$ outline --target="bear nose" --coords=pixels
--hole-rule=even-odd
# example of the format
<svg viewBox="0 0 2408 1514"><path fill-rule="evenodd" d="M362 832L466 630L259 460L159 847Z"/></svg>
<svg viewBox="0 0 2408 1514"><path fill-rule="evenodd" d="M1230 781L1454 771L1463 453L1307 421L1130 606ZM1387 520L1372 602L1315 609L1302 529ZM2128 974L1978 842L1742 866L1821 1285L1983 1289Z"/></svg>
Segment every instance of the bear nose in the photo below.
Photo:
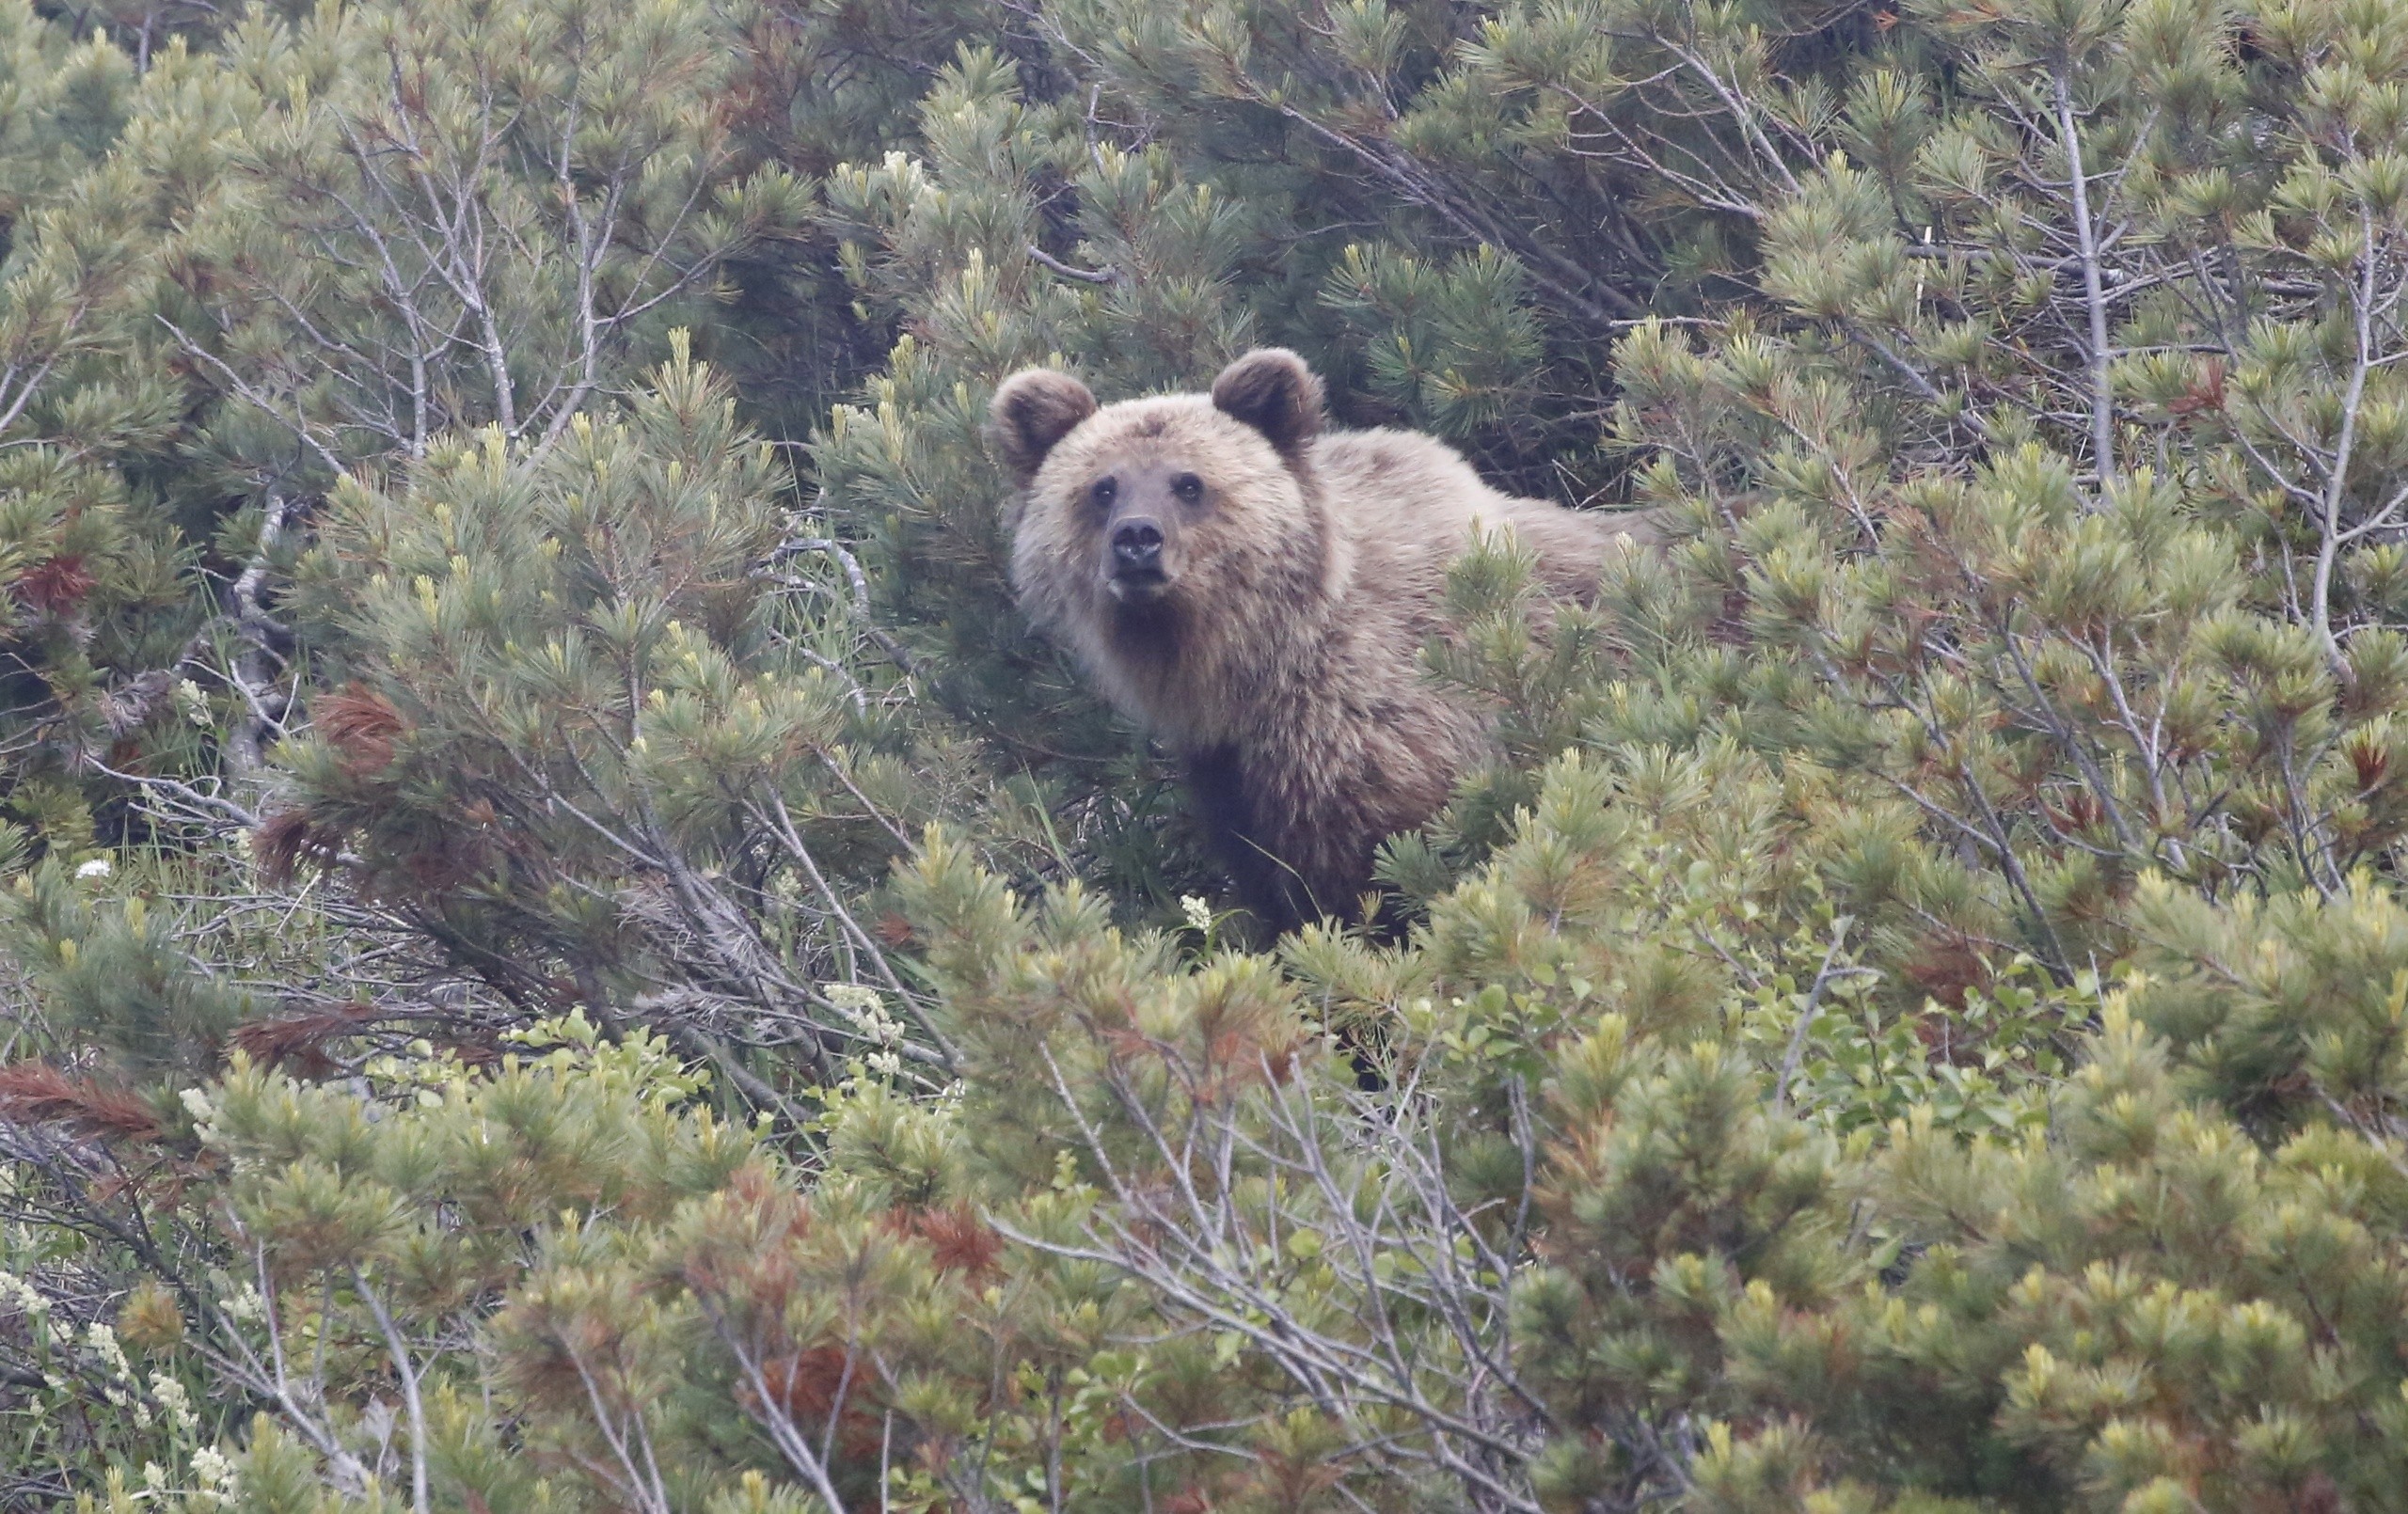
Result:
<svg viewBox="0 0 2408 1514"><path fill-rule="evenodd" d="M1158 570L1164 541L1162 531L1153 521L1143 519L1132 519L1120 523L1112 533L1111 545L1117 573L1143 572Z"/></svg>

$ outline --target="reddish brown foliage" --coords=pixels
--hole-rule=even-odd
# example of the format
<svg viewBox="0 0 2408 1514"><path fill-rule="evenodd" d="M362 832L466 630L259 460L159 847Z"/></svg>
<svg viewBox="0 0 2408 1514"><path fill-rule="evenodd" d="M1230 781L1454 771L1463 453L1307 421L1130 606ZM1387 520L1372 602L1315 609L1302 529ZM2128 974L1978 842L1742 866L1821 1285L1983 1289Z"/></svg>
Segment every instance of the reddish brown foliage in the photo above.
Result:
<svg viewBox="0 0 2408 1514"><path fill-rule="evenodd" d="M2210 411L2221 412L2226 408L2227 375L2225 361L2220 357L2210 357L2203 366L2200 377L2178 398L2169 402L2166 407L2170 415L2184 416Z"/></svg>
<svg viewBox="0 0 2408 1514"><path fill-rule="evenodd" d="M816 1426L823 1423L835 1405L840 1392L848 1399L860 1382L862 1363L839 1347L828 1345L775 1358L764 1364L763 1375L772 1404L798 1424Z"/></svg>
<svg viewBox="0 0 2408 1514"><path fill-rule="evenodd" d="M2368 743L2356 743L2346 749L2346 754L2351 764L2361 793L2368 793L2381 786L2387 777L2389 755L2386 749Z"/></svg>
<svg viewBox="0 0 2408 1514"><path fill-rule="evenodd" d="M2041 808L2053 826L2064 831L2088 831L2103 826L2106 811L2097 796L2086 788L2079 788L2064 793L2061 803L2052 804L2044 800Z"/></svg>
<svg viewBox="0 0 2408 1514"><path fill-rule="evenodd" d="M1988 965L1972 944L1961 938L1934 938L1924 940L1903 969L1906 978L1927 996L1952 1008L1962 1008L1968 991L1989 982L1992 974Z"/></svg>
<svg viewBox="0 0 2408 1514"><path fill-rule="evenodd" d="M314 729L336 752L344 774L357 779L382 772L392 761L396 741L407 729L398 711L381 696L356 683L319 702L312 712Z"/></svg>
<svg viewBox="0 0 2408 1514"><path fill-rule="evenodd" d="M302 1076L322 1078L335 1069L325 1049L327 1043L352 1033L375 1015L372 1006L353 1005L313 1013L246 1023L232 1032L232 1041L262 1065L287 1065Z"/></svg>
<svg viewBox="0 0 2408 1514"><path fill-rule="evenodd" d="M768 1390L769 1408L815 1438L823 1431L832 1411L839 1415L836 1444L843 1456L865 1459L878 1454L882 1429L881 1419L865 1401L865 1392L875 1385L875 1368L864 1355L832 1344L773 1358L763 1364L763 1380Z"/></svg>
<svg viewBox="0 0 2408 1514"><path fill-rule="evenodd" d="M317 829L305 811L290 808L271 815L250 835L250 845L255 859L270 882L278 884L291 881L305 860L323 865L333 860L339 851L335 838Z"/></svg>
<svg viewBox="0 0 2408 1514"><path fill-rule="evenodd" d="M494 862L494 850L480 832L467 826L454 826L443 828L400 861L412 882L428 894L441 894L485 872Z"/></svg>
<svg viewBox="0 0 2408 1514"><path fill-rule="evenodd" d="M105 1088L87 1080L78 1080L45 1063L24 1061L0 1069L0 1116L24 1123L62 1125L92 1137L138 1141L154 1140L161 1132L156 1117L141 1097L129 1090Z"/></svg>
<svg viewBox="0 0 2408 1514"><path fill-rule="evenodd" d="M1004 1244L1002 1238L965 1206L925 1210L908 1218L907 1229L928 1243L936 1266L942 1270L958 1274L971 1282L982 1281L992 1273Z"/></svg>
<svg viewBox="0 0 2408 1514"><path fill-rule="evenodd" d="M722 1206L682 1265L683 1279L697 1294L740 1300L768 1317L782 1315L800 1279L795 1263L796 1245L811 1231L812 1214L799 1194L780 1182L766 1165L752 1161L735 1171L721 1196Z"/></svg>
<svg viewBox="0 0 2408 1514"><path fill-rule="evenodd" d="M74 612L97 583L79 554L61 554L35 566L20 578L15 587L20 599L32 609L48 616L62 617Z"/></svg>

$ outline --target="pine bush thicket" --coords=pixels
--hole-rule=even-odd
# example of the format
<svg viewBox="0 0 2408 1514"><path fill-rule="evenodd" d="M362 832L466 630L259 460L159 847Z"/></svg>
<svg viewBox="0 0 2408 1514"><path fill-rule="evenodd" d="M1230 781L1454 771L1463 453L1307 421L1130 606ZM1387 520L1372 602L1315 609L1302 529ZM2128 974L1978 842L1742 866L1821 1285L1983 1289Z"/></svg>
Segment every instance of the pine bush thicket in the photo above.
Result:
<svg viewBox="0 0 2408 1514"><path fill-rule="evenodd" d="M2408 1510L2408 12L2383 0L329 0L314 5L0 0L0 1506L198 1514L1470 1509L1501 1513ZM1344 420L1440 434L1501 484L1587 508L1657 508L1671 542L1612 569L1592 607L1543 607L1510 540L1465 557L1427 671L1492 705L1502 756L1380 860L1409 930L1266 935L1230 911L1168 762L1113 717L1011 606L986 398L1021 366L1067 366L1108 399L1198 385L1233 355L1274 342L1308 355Z"/></svg>

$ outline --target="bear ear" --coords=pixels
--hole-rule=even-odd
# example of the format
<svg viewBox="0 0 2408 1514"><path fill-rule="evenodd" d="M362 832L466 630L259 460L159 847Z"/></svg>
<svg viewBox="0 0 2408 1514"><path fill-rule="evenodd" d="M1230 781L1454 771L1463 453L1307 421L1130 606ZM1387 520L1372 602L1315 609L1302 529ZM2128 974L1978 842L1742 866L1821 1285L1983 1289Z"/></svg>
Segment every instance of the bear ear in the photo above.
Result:
<svg viewBox="0 0 2408 1514"><path fill-rule="evenodd" d="M1325 396L1323 384L1298 355L1284 348L1257 349L1228 365L1213 382L1211 401L1218 410L1261 432L1283 453L1291 452L1322 430Z"/></svg>
<svg viewBox="0 0 2408 1514"><path fill-rule="evenodd" d="M1074 377L1052 370L1028 369L1012 375L998 387L990 402L987 431L990 447L1019 484L1026 487L1056 443L1097 410L1097 402L1089 388Z"/></svg>

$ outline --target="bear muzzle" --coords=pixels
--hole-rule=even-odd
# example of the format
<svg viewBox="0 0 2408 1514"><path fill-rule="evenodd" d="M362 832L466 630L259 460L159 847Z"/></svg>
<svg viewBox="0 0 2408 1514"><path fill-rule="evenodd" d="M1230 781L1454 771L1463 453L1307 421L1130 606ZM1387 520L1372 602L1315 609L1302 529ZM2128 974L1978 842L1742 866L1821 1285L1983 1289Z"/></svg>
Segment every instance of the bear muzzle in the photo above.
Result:
<svg viewBox="0 0 2408 1514"><path fill-rule="evenodd" d="M1144 517L1127 517L1114 523L1109 541L1108 568L1108 588L1115 599L1124 604L1145 604L1162 596L1171 582L1166 560L1164 533L1157 522Z"/></svg>

